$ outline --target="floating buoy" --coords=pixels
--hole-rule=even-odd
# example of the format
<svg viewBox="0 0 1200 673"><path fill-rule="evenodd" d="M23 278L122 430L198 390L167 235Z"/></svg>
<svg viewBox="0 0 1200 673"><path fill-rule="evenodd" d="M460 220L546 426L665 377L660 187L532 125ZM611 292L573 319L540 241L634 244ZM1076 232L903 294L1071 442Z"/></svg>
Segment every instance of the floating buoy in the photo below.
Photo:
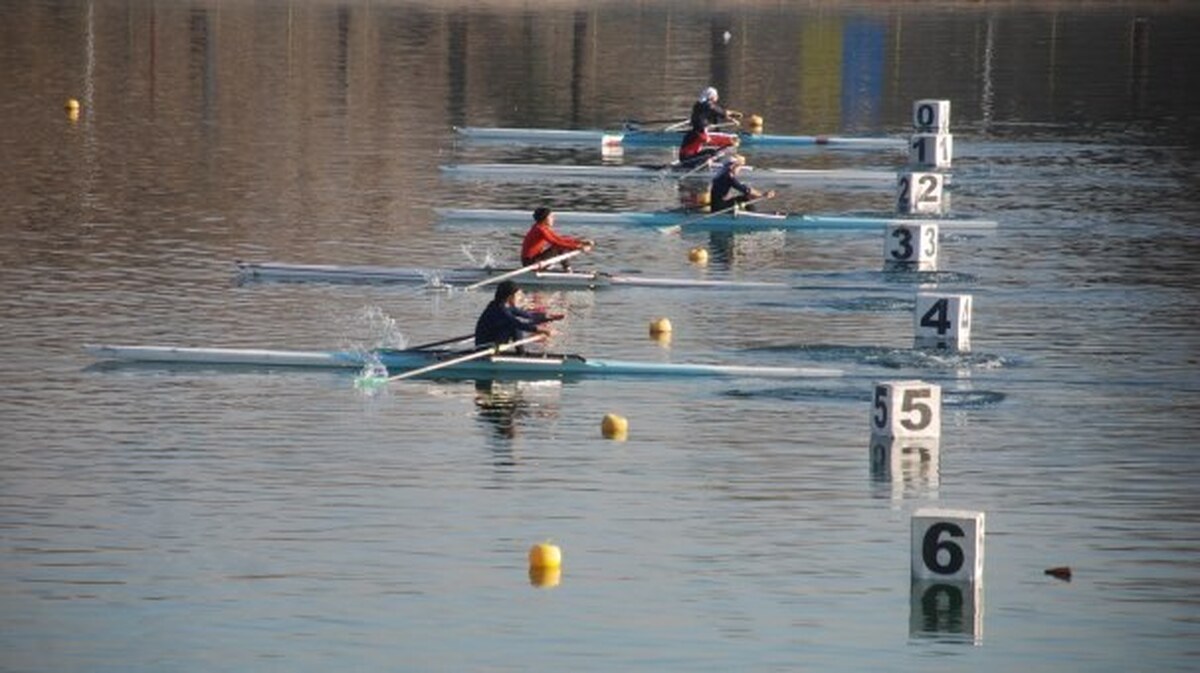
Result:
<svg viewBox="0 0 1200 673"><path fill-rule="evenodd" d="M561 566L561 551L559 547L547 541L545 542L534 544L529 551L529 563L531 568L556 568Z"/></svg>
<svg viewBox="0 0 1200 673"><path fill-rule="evenodd" d="M65 110L69 112L73 110L78 111L80 107L78 100L74 98L68 98L64 105Z"/></svg>
<svg viewBox="0 0 1200 673"><path fill-rule="evenodd" d="M762 116L756 114L750 116L747 124L754 133L760 133L762 132L764 121Z"/></svg>
<svg viewBox="0 0 1200 673"><path fill-rule="evenodd" d="M668 318L663 317L652 321L649 328L650 334L652 335L668 334L672 332L672 324Z"/></svg>
<svg viewBox="0 0 1200 673"><path fill-rule="evenodd" d="M626 418L618 415L609 413L604 416L602 420L601 427L603 437L614 440L623 441L627 438L628 430L628 422Z"/></svg>
<svg viewBox="0 0 1200 673"><path fill-rule="evenodd" d="M1044 570L1044 574L1049 575L1058 579L1069 582L1071 580L1072 574L1070 567L1064 566L1059 567L1055 567Z"/></svg>
<svg viewBox="0 0 1200 673"><path fill-rule="evenodd" d="M531 567L529 570L529 580L531 585L538 588L553 588L560 584L562 575L562 571L561 567Z"/></svg>
<svg viewBox="0 0 1200 673"><path fill-rule="evenodd" d="M707 264L709 257L708 251L705 247L699 246L691 249L688 254L688 258L690 262L701 265Z"/></svg>

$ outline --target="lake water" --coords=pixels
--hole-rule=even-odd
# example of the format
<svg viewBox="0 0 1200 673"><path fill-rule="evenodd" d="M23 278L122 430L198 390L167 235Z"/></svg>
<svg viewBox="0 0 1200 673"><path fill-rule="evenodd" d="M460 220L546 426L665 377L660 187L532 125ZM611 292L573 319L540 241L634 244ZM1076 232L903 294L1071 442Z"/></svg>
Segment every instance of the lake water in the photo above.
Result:
<svg viewBox="0 0 1200 673"><path fill-rule="evenodd" d="M719 10L694 2L183 2L41 0L0 4L0 319L0 671L429 670L747 670L1062 671L1195 670L1200 652L1200 399L1197 274L1200 251L1200 9L1189 3L738 3ZM600 150L462 142L453 125L594 128L678 115L711 83L730 106L765 117L768 132L909 136L914 99L951 100L953 215L996 220L994 232L942 234L938 291L973 295L972 350L961 355L913 350L914 277L882 273L880 232L762 234L725 238L621 228L568 228L599 242L586 265L672 277L785 281L793 290L633 289L534 293L537 302L567 313L553 349L619 359L843 368L842 379L590 379L566 381L407 381L376 393L356 389L354 372L99 365L81 349L86 342L318 349L416 343L469 332L488 295L397 286L236 282L234 260L448 267L515 260L520 228L441 222L435 207L657 210L679 205L674 181L554 183L541 179L474 181L443 178L439 165L470 162L601 163ZM919 378L943 386L942 436L926 459L888 472L870 463L872 382ZM910 580L910 516L932 506L986 513L983 582L940 594ZM891 214L892 189L848 189L834 183L783 187L772 209ZM900 169L901 152L744 151L755 166ZM548 537L564 550L557 586L532 586L525 552ZM606 412L629 418L628 441L604 440L599 423ZM648 338L649 322L669 316L676 330L667 346ZM626 151L623 163L666 161L670 149ZM713 253L707 268L686 259L696 245ZM1043 573L1056 565L1073 569L1069 583ZM64 115L65 99L80 101L78 118Z"/></svg>

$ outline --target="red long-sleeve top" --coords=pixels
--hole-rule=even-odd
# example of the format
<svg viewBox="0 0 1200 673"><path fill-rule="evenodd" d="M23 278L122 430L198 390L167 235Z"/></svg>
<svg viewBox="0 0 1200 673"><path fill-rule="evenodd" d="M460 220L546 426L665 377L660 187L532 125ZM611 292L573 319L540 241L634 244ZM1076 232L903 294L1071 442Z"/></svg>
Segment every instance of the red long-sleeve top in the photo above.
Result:
<svg viewBox="0 0 1200 673"><path fill-rule="evenodd" d="M553 228L547 225L545 220L534 224L524 237L521 252L522 261L529 260L541 254L551 247L561 248L564 252L581 248L585 245L583 240L557 233Z"/></svg>

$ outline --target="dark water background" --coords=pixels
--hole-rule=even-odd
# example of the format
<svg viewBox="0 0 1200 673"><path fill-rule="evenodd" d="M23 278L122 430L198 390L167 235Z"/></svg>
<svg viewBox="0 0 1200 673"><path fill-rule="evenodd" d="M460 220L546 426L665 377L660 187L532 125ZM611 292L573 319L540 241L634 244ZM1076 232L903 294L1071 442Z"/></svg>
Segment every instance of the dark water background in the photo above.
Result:
<svg viewBox="0 0 1200 673"><path fill-rule="evenodd" d="M429 670L1194 670L1200 652L1200 488L1197 305L1200 12L1194 3L526 3L40 1L0 3L0 353L0 671ZM789 281L797 291L625 290L539 293L538 301L569 312L555 348L623 359L836 366L849 374L837 382L707 381L413 382L376 395L355 390L352 373L96 367L79 346L99 342L318 348L421 341L468 332L486 297L399 287L235 283L234 259L443 267L515 258L515 229L441 224L434 207L664 209L680 202L675 184L475 182L442 179L439 164L481 161L600 163L599 149L463 144L452 125L596 128L678 114L709 83L734 107L765 116L768 132L908 135L914 99L951 99L955 152L952 213L998 220L994 234L943 236L941 289L974 295L973 351L961 356L912 351L913 283L881 274L877 234L761 234L731 241L616 228L577 231L597 239L596 266L667 276ZM930 504L987 513L985 581L968 609L938 611L909 580L909 516ZM868 430L872 380L918 377L941 382L947 399L936 460L888 474L871 469ZM889 213L891 193L831 187L783 189L778 209ZM899 168L898 153L745 152L764 166ZM565 569L556 588L531 587L524 552L545 537L563 546ZM630 418L628 442L602 440L598 422L609 411ZM666 315L676 326L668 348L645 338L648 321ZM714 262L700 270L685 258L692 246L709 245ZM627 162L663 160L669 150L627 152ZM1075 570L1069 584L1042 574L1060 564ZM77 120L62 113L67 97L82 103Z"/></svg>

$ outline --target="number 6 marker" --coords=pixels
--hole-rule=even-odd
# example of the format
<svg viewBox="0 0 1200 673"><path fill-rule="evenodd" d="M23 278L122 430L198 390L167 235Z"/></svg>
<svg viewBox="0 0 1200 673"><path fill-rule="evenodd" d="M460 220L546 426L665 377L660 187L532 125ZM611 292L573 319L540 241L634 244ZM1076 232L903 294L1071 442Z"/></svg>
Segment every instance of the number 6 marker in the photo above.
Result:
<svg viewBox="0 0 1200 673"><path fill-rule="evenodd" d="M953 582L981 582L983 568L984 512L925 508L915 511L911 519L911 558L912 578L919 580L939 580Z"/></svg>

